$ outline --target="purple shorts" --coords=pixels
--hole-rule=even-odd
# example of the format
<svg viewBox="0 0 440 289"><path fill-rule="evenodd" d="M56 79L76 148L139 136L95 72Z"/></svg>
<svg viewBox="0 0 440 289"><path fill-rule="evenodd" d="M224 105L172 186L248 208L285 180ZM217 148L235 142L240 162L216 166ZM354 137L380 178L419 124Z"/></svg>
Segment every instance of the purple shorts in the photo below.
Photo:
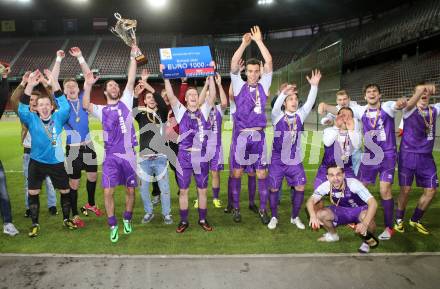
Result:
<svg viewBox="0 0 440 289"><path fill-rule="evenodd" d="M244 168L247 166L253 166L255 169L260 170L266 169L267 163L266 157L265 140L265 134L264 130L258 130L254 131L244 131L233 135L231 147L231 165L233 169L237 169Z"/></svg>
<svg viewBox="0 0 440 289"><path fill-rule="evenodd" d="M113 188L119 185L122 185L128 187L138 187L136 171L137 165L136 160L136 156L133 151L133 153L123 154L106 154L102 167L102 188Z"/></svg>
<svg viewBox="0 0 440 289"><path fill-rule="evenodd" d="M301 163L297 165L287 165L283 164L280 160L276 161L272 161L269 167L269 188L274 189L280 189L282 185L283 178L286 177L287 182L289 186L297 186L306 184L306 175L304 169L303 164Z"/></svg>
<svg viewBox="0 0 440 289"><path fill-rule="evenodd" d="M438 182L436 165L432 154L423 154L407 152L400 151L398 166L399 186L412 186L413 181L415 176L417 187L426 188L438 188Z"/></svg>
<svg viewBox="0 0 440 289"><path fill-rule="evenodd" d="M222 146L217 146L216 149L215 153L213 157L209 162L209 169L212 171L219 171L224 170L223 157L223 151Z"/></svg>
<svg viewBox="0 0 440 289"><path fill-rule="evenodd" d="M178 153L178 159L182 172L179 172L179 169L176 170L177 180L178 185L180 189L188 189L191 182L191 177L193 174L196 181L196 187L202 189L207 188L208 184L209 166L208 162L202 161L197 160L197 156L191 152L181 149Z"/></svg>
<svg viewBox="0 0 440 289"><path fill-rule="evenodd" d="M379 179L383 182L387 182L392 184L394 179L394 173L397 160L397 157L395 153L389 153L384 155L384 157L381 163L377 165L372 165L364 164L363 159L361 162L358 173L359 180L364 183L371 184L376 183L376 178L379 173Z"/></svg>
<svg viewBox="0 0 440 289"><path fill-rule="evenodd" d="M327 167L322 165L321 165L318 170L317 174L315 178L314 187L315 190L323 183L327 181ZM348 166L346 167L344 167L344 171L346 179L347 178L357 178L352 168Z"/></svg>
<svg viewBox="0 0 440 289"><path fill-rule="evenodd" d="M332 205L327 207L328 208L333 212L334 216L333 224L335 227L340 225L344 225L352 223L359 223L359 216L362 211L366 211L369 207L367 205L359 207L344 207Z"/></svg>

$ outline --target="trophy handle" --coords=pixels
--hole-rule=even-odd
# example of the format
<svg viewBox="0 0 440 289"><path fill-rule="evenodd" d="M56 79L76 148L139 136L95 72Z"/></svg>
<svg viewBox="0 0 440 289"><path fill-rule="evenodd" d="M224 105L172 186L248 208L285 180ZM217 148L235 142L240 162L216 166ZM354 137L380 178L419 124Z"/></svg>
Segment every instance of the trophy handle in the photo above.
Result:
<svg viewBox="0 0 440 289"><path fill-rule="evenodd" d="M114 12L114 16L117 20L121 20L122 18L122 17L117 11L115 14Z"/></svg>
<svg viewBox="0 0 440 289"><path fill-rule="evenodd" d="M110 27L110 29L109 29L115 36L120 37L118 33L116 31L114 27Z"/></svg>

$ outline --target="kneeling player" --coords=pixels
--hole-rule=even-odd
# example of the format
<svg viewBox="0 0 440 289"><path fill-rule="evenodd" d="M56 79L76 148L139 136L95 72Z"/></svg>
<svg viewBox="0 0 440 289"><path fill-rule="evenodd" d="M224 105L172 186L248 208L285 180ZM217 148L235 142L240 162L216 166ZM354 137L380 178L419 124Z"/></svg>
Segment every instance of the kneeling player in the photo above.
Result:
<svg viewBox="0 0 440 289"><path fill-rule="evenodd" d="M377 207L377 202L364 185L356 179L352 178L346 178L343 169L331 164L327 169L327 181L318 186L306 204L310 219L309 225L313 228L319 228L321 223L327 231L318 241L327 242L334 242L340 240L336 230L336 226L356 223L355 231L361 235L363 239L359 252L364 253L369 252L370 247L373 248L377 247L378 243L377 239L372 235L376 226L374 219ZM328 193L332 205L327 207L317 208L314 206Z"/></svg>

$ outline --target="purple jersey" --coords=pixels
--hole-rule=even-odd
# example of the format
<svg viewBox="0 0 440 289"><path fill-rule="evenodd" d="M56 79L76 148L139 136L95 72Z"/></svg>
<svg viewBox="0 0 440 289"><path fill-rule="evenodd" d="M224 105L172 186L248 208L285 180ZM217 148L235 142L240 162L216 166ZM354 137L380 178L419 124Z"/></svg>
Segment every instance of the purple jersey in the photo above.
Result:
<svg viewBox="0 0 440 289"><path fill-rule="evenodd" d="M431 106L432 120L432 124L430 124L430 114L428 108L420 110L416 107L409 111L404 111L403 119L404 121L404 134L403 134L400 148L401 152L424 153L432 154L435 139L436 125L436 120L439 116L440 107L440 103Z"/></svg>
<svg viewBox="0 0 440 289"><path fill-rule="evenodd" d="M317 201L321 200L323 196L330 194L330 198L332 199L332 203L338 206L342 207L346 207L353 208L366 206L368 201L372 196L368 190L361 182L354 178L347 178L343 181L345 182L345 186L343 191L333 188L329 181L324 182L316 188L312 196L316 202Z"/></svg>
<svg viewBox="0 0 440 289"><path fill-rule="evenodd" d="M196 149L205 150L207 147L208 136L206 134L210 129L210 124L208 121L209 112L211 108L206 103L202 105L200 109L193 112L189 111L185 106L183 106L180 102L174 106L173 109L174 114L179 125L179 150L186 150L192 148Z"/></svg>
<svg viewBox="0 0 440 289"><path fill-rule="evenodd" d="M246 128L254 128L256 127L265 128L267 120L266 119L265 108L267 99L267 95L269 90L272 78L272 73L263 74L260 81L253 87L242 80L240 75L231 73L231 80L237 112L234 117L234 123L239 131Z"/></svg>
<svg viewBox="0 0 440 289"><path fill-rule="evenodd" d="M104 134L104 145L106 154L123 153L129 152L133 150L132 148L137 145L135 130L133 124L133 119L131 109L133 105L133 92L126 89L121 98L116 104L110 105L93 105L93 114L101 120Z"/></svg>
<svg viewBox="0 0 440 289"><path fill-rule="evenodd" d="M361 120L363 125L363 132L365 138L369 137L378 146L382 149L384 153L395 153L396 149L396 145L395 126L394 119L396 111L395 106L396 101L386 101L388 102L381 103L380 110L368 108L368 106L356 106L352 107L355 117ZM366 140L365 153L373 153Z"/></svg>
<svg viewBox="0 0 440 289"><path fill-rule="evenodd" d="M302 159L300 153L301 155L301 134L304 128L304 122L311 110L316 99L318 88L317 86L311 86L311 88L305 104L294 113L290 113L282 111L281 108L287 96L282 93L278 96L274 104L271 116L274 129L274 138L272 152L272 159L277 158L277 159L281 158L283 160L288 159L293 160L299 157L299 163ZM286 147L288 149L285 154Z"/></svg>
<svg viewBox="0 0 440 289"><path fill-rule="evenodd" d="M286 114L275 126L274 138L272 152L272 156L275 155L279 156L283 155L283 160L285 156L291 159L295 159L296 155L301 153L301 134L303 130L303 124L299 115L298 114L290 115ZM283 147L291 150L286 152L291 154L288 155L283 152Z"/></svg>

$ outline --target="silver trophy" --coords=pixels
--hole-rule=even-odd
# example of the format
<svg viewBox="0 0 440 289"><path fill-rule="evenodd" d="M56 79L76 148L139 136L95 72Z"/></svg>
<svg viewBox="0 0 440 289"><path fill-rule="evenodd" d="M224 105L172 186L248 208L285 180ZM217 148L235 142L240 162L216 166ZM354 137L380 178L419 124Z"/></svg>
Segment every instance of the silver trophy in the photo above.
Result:
<svg viewBox="0 0 440 289"><path fill-rule="evenodd" d="M130 48L133 44L137 45L136 37L135 33L137 24L137 20L126 19L122 18L119 13L114 13L114 15L117 20L117 22L114 27L110 27L110 31L115 35L123 40ZM147 64L147 59L139 49L136 52L135 58L138 64Z"/></svg>

